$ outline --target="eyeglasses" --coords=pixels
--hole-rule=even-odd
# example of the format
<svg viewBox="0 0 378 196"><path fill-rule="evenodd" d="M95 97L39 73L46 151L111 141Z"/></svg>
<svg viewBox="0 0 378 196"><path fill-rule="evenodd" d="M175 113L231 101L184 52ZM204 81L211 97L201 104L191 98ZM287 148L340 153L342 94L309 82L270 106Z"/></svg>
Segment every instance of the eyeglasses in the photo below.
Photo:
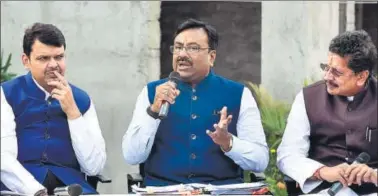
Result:
<svg viewBox="0 0 378 196"><path fill-rule="evenodd" d="M345 74L339 71L335 68L330 67L329 65L324 63L320 63L320 67L323 71L327 72L331 71L330 72L333 76L337 78L342 76L345 75Z"/></svg>
<svg viewBox="0 0 378 196"><path fill-rule="evenodd" d="M199 46L195 46L195 45L193 46L185 46L187 47L181 46L170 46L170 52L174 54L177 54L184 50L188 53L190 54L194 54L200 52L202 50L211 49L209 48L202 48Z"/></svg>

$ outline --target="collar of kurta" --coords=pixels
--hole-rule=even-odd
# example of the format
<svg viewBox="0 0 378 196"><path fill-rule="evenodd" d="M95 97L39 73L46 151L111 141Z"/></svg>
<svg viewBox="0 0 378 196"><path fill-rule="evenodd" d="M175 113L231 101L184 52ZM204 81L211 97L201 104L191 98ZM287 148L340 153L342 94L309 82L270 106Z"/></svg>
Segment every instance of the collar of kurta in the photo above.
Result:
<svg viewBox="0 0 378 196"><path fill-rule="evenodd" d="M26 84L27 88L26 90L29 96L30 97L35 99L44 100L46 99L46 94L43 90L38 87L32 76L31 72L28 72L25 76Z"/></svg>
<svg viewBox="0 0 378 196"><path fill-rule="evenodd" d="M366 97L368 91L373 90L373 91L376 90L376 84L377 82L375 78L371 77L367 80L365 87L359 92L354 96L352 101L349 101L349 103L351 108L355 108L359 106L357 105L360 105ZM348 101L344 96L342 100Z"/></svg>

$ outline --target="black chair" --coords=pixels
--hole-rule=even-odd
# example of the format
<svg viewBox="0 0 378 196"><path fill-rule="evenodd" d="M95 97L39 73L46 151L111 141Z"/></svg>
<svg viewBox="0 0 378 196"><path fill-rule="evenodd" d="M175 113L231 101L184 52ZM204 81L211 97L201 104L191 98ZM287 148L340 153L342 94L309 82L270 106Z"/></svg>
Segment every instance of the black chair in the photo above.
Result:
<svg viewBox="0 0 378 196"><path fill-rule="evenodd" d="M100 174L101 175L91 176L86 176L86 180L90 186L91 185L94 189L98 190L97 189L98 182L105 183L111 183L112 181L111 179L107 178L104 176Z"/></svg>
<svg viewBox="0 0 378 196"><path fill-rule="evenodd" d="M132 188L130 188L134 185L136 185L140 187L145 187L143 183L144 173L144 164L142 163L143 164L139 164L139 173L137 173L127 174L127 181L128 193L132 193ZM249 172L248 172L250 176L249 175L249 179L253 182L264 181L265 179L265 178L264 174Z"/></svg>

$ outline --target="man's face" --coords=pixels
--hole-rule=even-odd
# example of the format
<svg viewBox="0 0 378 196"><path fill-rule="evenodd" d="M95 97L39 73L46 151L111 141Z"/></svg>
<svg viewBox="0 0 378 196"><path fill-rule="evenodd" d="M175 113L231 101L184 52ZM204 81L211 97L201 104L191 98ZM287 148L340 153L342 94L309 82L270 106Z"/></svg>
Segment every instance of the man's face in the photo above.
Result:
<svg viewBox="0 0 378 196"><path fill-rule="evenodd" d="M33 77L42 87L47 87L47 84L49 81L58 80L57 76L52 72L56 71L64 76L65 71L66 67L65 62L64 46L58 47L48 45L41 43L37 38L32 46L32 50L29 57L25 54L23 54L22 59L24 66L30 70Z"/></svg>
<svg viewBox="0 0 378 196"><path fill-rule="evenodd" d="M356 74L348 66L348 57L342 57L336 54L330 52L328 55L328 65L325 70L324 80L326 80L327 92L332 95L349 96L353 96L361 90L364 86L366 80L369 74L367 70Z"/></svg>
<svg viewBox="0 0 378 196"><path fill-rule="evenodd" d="M206 31L201 28L197 28L193 29L188 29L183 31L177 35L174 41L173 50L173 70L178 72L184 82L198 83L201 80L209 73L210 69L213 64L215 60L216 54L215 50L210 51L208 43L208 39Z"/></svg>

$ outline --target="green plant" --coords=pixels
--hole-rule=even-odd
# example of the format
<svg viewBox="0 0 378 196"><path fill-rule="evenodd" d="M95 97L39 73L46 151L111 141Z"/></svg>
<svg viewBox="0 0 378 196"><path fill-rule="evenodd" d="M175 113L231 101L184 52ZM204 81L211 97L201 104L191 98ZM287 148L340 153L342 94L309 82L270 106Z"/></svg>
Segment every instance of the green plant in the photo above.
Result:
<svg viewBox="0 0 378 196"><path fill-rule="evenodd" d="M272 97L264 87L254 84L250 82L245 82L246 85L251 91L253 93L260 111L261 119L264 130L269 148L270 157L268 166L264 173L266 178L266 182L269 186L269 190L275 195L280 196L286 196L287 194L283 179L283 174L279 170L276 164L277 156L276 152L278 147L282 140L283 135L286 125L288 115L290 111L291 105L281 101L273 99ZM312 84L315 80L312 78L306 78L303 83L304 87ZM250 179L244 179L247 181Z"/></svg>
<svg viewBox="0 0 378 196"><path fill-rule="evenodd" d="M5 81L9 80L16 76L16 74L11 72L8 72L8 68L11 66L11 62L12 54L9 54L6 61L5 62L3 66L3 52L1 52L0 60L1 70L1 83Z"/></svg>
<svg viewBox="0 0 378 196"><path fill-rule="evenodd" d="M267 142L270 150L270 155L269 164L267 168L264 173L266 177L266 181L268 185L271 192L275 195L282 196L287 195L286 189L284 188L283 181L283 174L279 170L276 165L276 152L277 148L281 141L284 131L286 124L286 120L288 115L290 111L290 105L284 102L277 100L273 99L266 89L250 82L246 82L246 85L253 93L260 111L261 119L265 134L267 138Z"/></svg>

